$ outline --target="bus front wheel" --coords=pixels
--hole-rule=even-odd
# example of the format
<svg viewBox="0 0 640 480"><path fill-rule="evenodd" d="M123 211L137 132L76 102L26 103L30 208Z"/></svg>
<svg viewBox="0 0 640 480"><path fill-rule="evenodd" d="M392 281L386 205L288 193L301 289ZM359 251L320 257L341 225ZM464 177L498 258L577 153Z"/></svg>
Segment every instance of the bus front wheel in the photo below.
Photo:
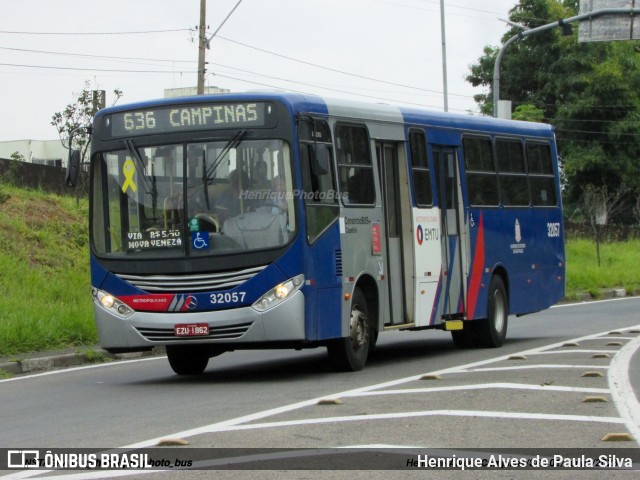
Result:
<svg viewBox="0 0 640 480"><path fill-rule="evenodd" d="M210 356L208 349L201 345L167 345L166 350L169 363L174 372L179 375L198 375L203 373L207 366Z"/></svg>
<svg viewBox="0 0 640 480"><path fill-rule="evenodd" d="M503 342L506 337L509 307L508 306L508 298L502 277L494 275L490 281L487 314L487 318L479 321L475 335L475 341L477 346L487 348L496 348L502 346Z"/></svg>
<svg viewBox="0 0 640 480"><path fill-rule="evenodd" d="M367 303L366 298L360 289L356 288L353 293L351 306L349 332L349 336L333 340L327 345L327 348L330 360L336 370L343 371L358 371L363 369L366 363L375 333L372 329L369 314L369 309Z"/></svg>

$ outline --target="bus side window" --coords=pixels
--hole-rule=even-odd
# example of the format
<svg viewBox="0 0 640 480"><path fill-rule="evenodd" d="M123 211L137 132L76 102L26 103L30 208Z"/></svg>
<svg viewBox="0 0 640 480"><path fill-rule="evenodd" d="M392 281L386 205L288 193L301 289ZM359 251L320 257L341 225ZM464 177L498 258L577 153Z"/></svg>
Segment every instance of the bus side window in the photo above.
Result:
<svg viewBox="0 0 640 480"><path fill-rule="evenodd" d="M504 206L529 206L530 201L529 196L529 190L526 172L524 155L522 143L518 140L497 139L495 143L499 175L500 193L501 201Z"/></svg>
<svg viewBox="0 0 640 480"><path fill-rule="evenodd" d="M488 138L467 137L463 139L463 147L469 202L471 206L497 206L499 203L497 176L493 159L492 141Z"/></svg>
<svg viewBox="0 0 640 480"><path fill-rule="evenodd" d="M550 145L547 143L527 142L526 147L527 159L527 163L532 196L532 202L534 206L557 206L557 200L555 184L555 176L553 168L550 149Z"/></svg>
<svg viewBox="0 0 640 480"><path fill-rule="evenodd" d="M431 206L433 202L432 194L431 179L426 148L426 138L424 132L420 131L410 131L409 138L411 159L413 178L413 190L416 206L423 207Z"/></svg>
<svg viewBox="0 0 640 480"><path fill-rule="evenodd" d="M344 205L373 205L375 201L375 192L373 178L373 170L368 133L364 127L340 125L336 126L337 149L337 158L340 189Z"/></svg>
<svg viewBox="0 0 640 480"><path fill-rule="evenodd" d="M303 181L304 197L306 209L307 229L307 235L309 242L313 242L337 217L339 212L332 163L332 152L330 132L327 122L315 119L315 121L301 120L299 124L300 143L299 148Z"/></svg>

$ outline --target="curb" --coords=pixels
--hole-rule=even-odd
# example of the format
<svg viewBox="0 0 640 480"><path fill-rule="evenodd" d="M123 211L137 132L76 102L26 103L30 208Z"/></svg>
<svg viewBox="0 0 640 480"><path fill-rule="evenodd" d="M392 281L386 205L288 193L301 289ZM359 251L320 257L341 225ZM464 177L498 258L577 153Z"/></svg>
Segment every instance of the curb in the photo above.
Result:
<svg viewBox="0 0 640 480"><path fill-rule="evenodd" d="M100 348L90 348L82 352L71 352L67 351L57 352L49 352L30 354L32 357L13 360L2 359L0 362L0 373L4 372L11 375L21 375L31 373L39 373L68 367L103 363L154 356L164 355L166 350L162 347L154 347L151 351L117 354L112 354Z"/></svg>

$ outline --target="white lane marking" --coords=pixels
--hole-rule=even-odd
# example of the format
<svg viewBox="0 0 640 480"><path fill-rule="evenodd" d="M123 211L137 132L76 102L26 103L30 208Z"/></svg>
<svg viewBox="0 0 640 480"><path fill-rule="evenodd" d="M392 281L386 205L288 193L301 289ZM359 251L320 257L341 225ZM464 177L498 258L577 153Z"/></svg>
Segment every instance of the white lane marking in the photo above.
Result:
<svg viewBox="0 0 640 480"><path fill-rule="evenodd" d="M273 422L256 423L221 427L214 432L225 432L307 425L313 425L329 423L350 422L377 420L402 419L421 417L443 416L464 417L478 417L526 420L541 420L566 421L620 424L624 424L625 420L619 417L551 414L530 412L513 412L491 411L463 410L443 409L445 410L434 410L407 412L372 414L346 416L324 417Z"/></svg>
<svg viewBox="0 0 640 480"><path fill-rule="evenodd" d="M573 307L578 307L595 304L604 303L623 301L633 301L640 300L640 297L622 297L620 298L607 299L601 300L584 302L568 303L560 304L551 306L550 309L564 308Z"/></svg>
<svg viewBox="0 0 640 480"><path fill-rule="evenodd" d="M612 348L610 349L574 349L556 350L546 351L533 353L530 355L548 355L561 354L582 353L592 353L596 354L603 353L614 353L619 350Z"/></svg>
<svg viewBox="0 0 640 480"><path fill-rule="evenodd" d="M538 369L608 369L610 366L596 365L570 365L564 364L560 365L552 364L537 364L533 365L525 365L502 367L476 368L458 372L450 372L453 373L472 373L483 372L508 371Z"/></svg>
<svg viewBox="0 0 640 480"><path fill-rule="evenodd" d="M610 366L608 378L613 400L621 416L627 419L627 427L639 446L640 444L640 403L636 397L629 376L629 368L632 357L637 352L640 347L640 335L620 349L613 359Z"/></svg>
<svg viewBox="0 0 640 480"><path fill-rule="evenodd" d="M119 360L111 362L102 363L59 369L61 370L54 370L33 374L25 374L22 376L14 377L0 380L0 384L9 382L34 379L47 376L73 372L82 370L86 370L98 368L103 368L124 365L132 363L151 361L162 359L166 359L166 356L155 356L146 358L127 360Z"/></svg>
<svg viewBox="0 0 640 480"><path fill-rule="evenodd" d="M366 397L388 395L417 394L415 393L423 394L457 391L491 389L510 389L525 390L548 391L582 393L597 393L606 394L611 392L611 389L597 388L567 387L563 386L523 384L515 383L484 383L486 384L466 385L443 387L388 390L365 392L346 396L341 398Z"/></svg>

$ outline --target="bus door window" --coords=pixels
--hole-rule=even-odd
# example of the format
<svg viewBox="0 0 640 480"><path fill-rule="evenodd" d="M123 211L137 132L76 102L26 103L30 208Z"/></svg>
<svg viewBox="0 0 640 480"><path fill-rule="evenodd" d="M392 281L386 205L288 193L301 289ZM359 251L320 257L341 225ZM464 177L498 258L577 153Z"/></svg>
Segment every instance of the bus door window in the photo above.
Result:
<svg viewBox="0 0 640 480"><path fill-rule="evenodd" d="M337 125L336 130L336 150L340 188L344 205L366 205L373 206L375 202L375 190L373 178L373 170L368 133L365 127L345 125Z"/></svg>
<svg viewBox="0 0 640 480"><path fill-rule="evenodd" d="M407 173L405 161L399 161L399 154L400 144L383 142L376 142L376 153L378 169L380 178L385 230L385 257L388 286L390 323L395 324L407 323L408 311L413 318L413 295L407 287L413 276L411 262L404 257L403 240L408 244L412 240L402 239L403 225L403 210L407 213L404 219L405 227L409 227L409 193L407 187ZM404 232L411 231L411 228L405 228Z"/></svg>
<svg viewBox="0 0 640 480"><path fill-rule="evenodd" d="M413 184L413 189L415 202L418 207L430 207L433 202L433 197L428 159L426 148L426 138L423 131L413 131L409 134Z"/></svg>
<svg viewBox="0 0 640 480"><path fill-rule="evenodd" d="M376 143L376 149L377 157L379 160L381 177L383 186L382 191L383 191L387 230L388 237L398 238L401 230L400 222L401 218L398 187L399 187L397 158L395 151L394 146L390 144L384 144Z"/></svg>
<svg viewBox="0 0 640 480"><path fill-rule="evenodd" d="M443 146L433 146L434 167L438 187L437 192L441 214L442 269L444 276L443 281L445 282L443 314L451 316L459 313L460 308L464 308L462 299L463 291L462 257L459 221L460 205L460 199L458 189L458 173L456 151L455 147Z"/></svg>

